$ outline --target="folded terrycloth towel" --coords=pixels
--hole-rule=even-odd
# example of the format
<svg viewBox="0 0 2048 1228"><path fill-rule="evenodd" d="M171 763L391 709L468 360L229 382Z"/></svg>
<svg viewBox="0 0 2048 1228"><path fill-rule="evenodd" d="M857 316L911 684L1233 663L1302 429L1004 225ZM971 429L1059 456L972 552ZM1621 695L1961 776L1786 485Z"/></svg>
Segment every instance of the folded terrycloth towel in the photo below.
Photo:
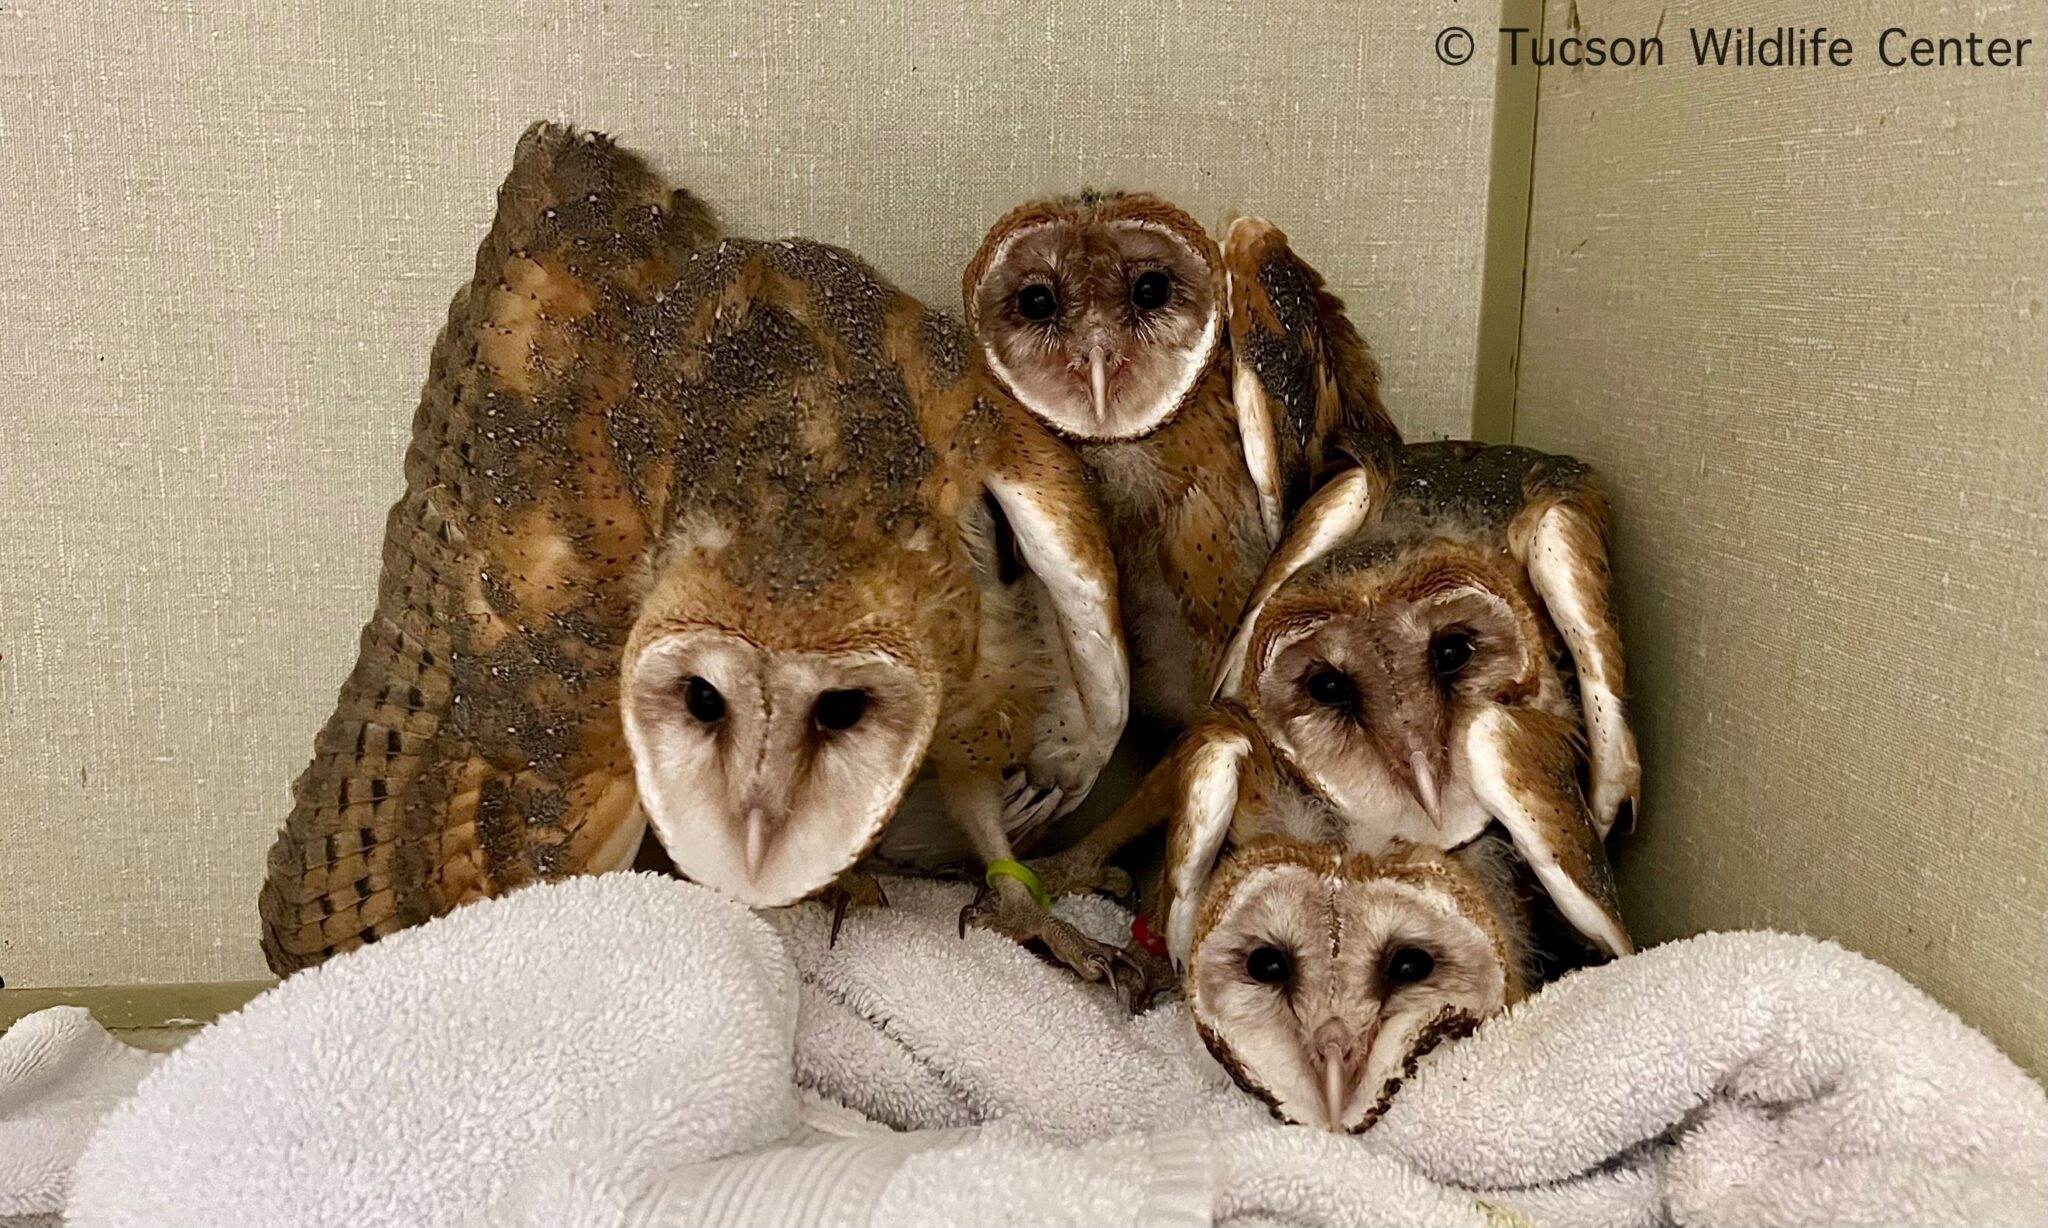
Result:
<svg viewBox="0 0 2048 1228"><path fill-rule="evenodd" d="M763 921L699 888L624 874L541 887L465 909L291 979L176 1052L106 1123L80 1163L70 1212L76 1225L655 1225L1112 1224L2039 1224L2048 1210L2048 1097L1991 1045L1891 972L1829 944L1774 934L1715 935L1668 945L1568 978L1424 1062L1375 1130L1354 1139L1274 1124L1207 1060L1177 1003L1127 1021L1109 998L990 935L954 933L963 888L892 882L893 908L853 915L833 948L822 909L796 908ZM1074 902L1076 923L1109 934L1123 918L1101 902Z"/></svg>
<svg viewBox="0 0 2048 1228"><path fill-rule="evenodd" d="M0 1036L0 1222L17 1217L55 1214L62 1206L74 1164L103 1115L131 1095L157 1056L125 1046L109 1037L82 1007L47 1009L19 1021Z"/></svg>

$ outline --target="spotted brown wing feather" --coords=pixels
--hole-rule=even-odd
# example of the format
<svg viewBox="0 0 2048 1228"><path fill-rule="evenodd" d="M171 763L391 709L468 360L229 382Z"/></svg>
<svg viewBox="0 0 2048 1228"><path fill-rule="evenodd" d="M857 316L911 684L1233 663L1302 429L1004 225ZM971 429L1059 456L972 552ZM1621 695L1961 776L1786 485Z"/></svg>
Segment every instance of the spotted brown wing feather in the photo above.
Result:
<svg viewBox="0 0 2048 1228"><path fill-rule="evenodd" d="M1335 464L1356 464L1387 474L1393 469L1401 438L1379 398L1379 370L1367 344L1347 319L1342 302L1325 288L1322 277L1292 250L1284 233L1262 218L1240 218L1231 225L1222 248L1227 280L1228 329L1233 369L1233 393L1246 460L1257 484L1269 539L1278 543L1288 519Z"/></svg>
<svg viewBox="0 0 2048 1228"><path fill-rule="evenodd" d="M378 603L334 713L316 739L313 761L294 785L294 805L272 850L259 903L266 958L281 975L476 899L533 881L630 862L640 824L616 710L616 660L633 612L628 587L661 495L630 435L606 430L606 415L629 391L630 362L605 347L598 322L671 281L684 255L716 234L708 210L602 136L539 124L523 135L470 284L457 294L432 359L405 465L407 490L388 518Z"/></svg>
<svg viewBox="0 0 2048 1228"><path fill-rule="evenodd" d="M1091 509L1080 465L1062 446L1014 411L1009 431L986 479L989 493L1005 511L1020 565L1035 574L1051 606L1052 625L1044 629L1056 658L1063 661L1075 707L1071 719L1058 720L1034 741L1035 774L1052 779L1061 791L1058 813L1070 811L1084 800L1123 732L1130 701L1130 671L1121 633L1115 567L1108 543Z"/></svg>

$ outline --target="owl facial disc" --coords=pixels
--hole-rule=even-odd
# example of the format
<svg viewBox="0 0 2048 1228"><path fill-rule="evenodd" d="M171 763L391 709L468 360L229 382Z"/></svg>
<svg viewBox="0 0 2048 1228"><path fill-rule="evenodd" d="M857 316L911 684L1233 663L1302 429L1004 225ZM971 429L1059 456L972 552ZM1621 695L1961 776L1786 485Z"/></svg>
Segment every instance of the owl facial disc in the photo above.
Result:
<svg viewBox="0 0 2048 1228"><path fill-rule="evenodd" d="M628 645L621 710L643 809L671 859L685 876L756 907L784 906L823 888L852 866L875 843L911 783L931 740L938 708L938 689L918 670L887 650L792 651L766 648L730 631L690 628L663 632Z"/></svg>
<svg viewBox="0 0 2048 1228"><path fill-rule="evenodd" d="M1216 245L1191 217L1156 197L1135 194L1079 197L1024 206L996 224L967 272L967 313L992 371L1034 416L1064 435L1094 443L1146 437L1170 422L1214 363L1222 345L1222 297Z"/></svg>
<svg viewBox="0 0 2048 1228"><path fill-rule="evenodd" d="M1518 994L1519 979L1485 900L1470 876L1441 854L1423 851L1378 861L1330 847L1258 839L1222 862L1208 888L1186 978L1190 1011L1205 1042L1233 1078L1285 1120L1351 1134L1369 1127L1413 1058L1448 1032L1475 1025Z"/></svg>

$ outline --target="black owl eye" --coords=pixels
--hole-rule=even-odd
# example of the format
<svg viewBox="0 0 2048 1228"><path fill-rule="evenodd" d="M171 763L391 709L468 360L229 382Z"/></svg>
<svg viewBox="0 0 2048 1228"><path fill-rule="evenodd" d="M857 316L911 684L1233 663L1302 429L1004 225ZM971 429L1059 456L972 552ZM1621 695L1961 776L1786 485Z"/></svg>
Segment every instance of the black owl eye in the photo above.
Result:
<svg viewBox="0 0 2048 1228"><path fill-rule="evenodd" d="M1447 678L1454 675L1466 665L1473 655L1474 647L1471 637L1463 632L1451 632L1439 636L1432 640L1429 647L1431 668L1438 677Z"/></svg>
<svg viewBox="0 0 2048 1228"><path fill-rule="evenodd" d="M1356 688L1349 676L1334 668L1327 667L1314 672L1307 680L1305 689L1312 700L1321 705L1339 708L1348 708L1355 702Z"/></svg>
<svg viewBox="0 0 2048 1228"><path fill-rule="evenodd" d="M1132 283L1130 294L1133 305L1141 310L1154 310L1164 306L1170 300L1172 289L1172 279L1163 271L1151 270L1139 275Z"/></svg>
<svg viewBox="0 0 2048 1228"><path fill-rule="evenodd" d="M1016 308L1026 320L1041 322L1051 319L1057 311L1059 305L1057 296L1050 286L1042 284L1031 284L1019 291L1016 297Z"/></svg>
<svg viewBox="0 0 2048 1228"><path fill-rule="evenodd" d="M1385 978L1391 984L1413 984L1421 981L1430 975L1434 968L1434 959L1428 952L1416 947L1402 947L1395 950L1388 959L1385 970Z"/></svg>
<svg viewBox="0 0 2048 1228"><path fill-rule="evenodd" d="M853 728L864 716L869 700L867 692L856 689L843 689L823 692L819 697L814 708L813 718L820 727L834 731L844 731Z"/></svg>
<svg viewBox="0 0 2048 1228"><path fill-rule="evenodd" d="M1264 984L1277 985L1285 983L1291 977L1292 965L1291 957L1285 950L1271 945L1255 948L1247 955L1245 963L1246 971L1254 980Z"/></svg>
<svg viewBox="0 0 2048 1228"><path fill-rule="evenodd" d="M726 712L725 700L717 688L701 677L691 677L686 684L685 693L686 708L695 719L706 724L715 724L721 721Z"/></svg>

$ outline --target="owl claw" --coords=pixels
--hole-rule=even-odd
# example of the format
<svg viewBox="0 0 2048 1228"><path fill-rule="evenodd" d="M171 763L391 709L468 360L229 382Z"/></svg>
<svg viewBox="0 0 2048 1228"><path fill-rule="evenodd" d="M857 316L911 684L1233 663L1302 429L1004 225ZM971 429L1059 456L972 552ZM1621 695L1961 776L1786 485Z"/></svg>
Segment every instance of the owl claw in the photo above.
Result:
<svg viewBox="0 0 2048 1228"><path fill-rule="evenodd" d="M978 888L973 898L960 911L958 919L958 936L964 940L971 919L977 916L982 905L990 890L985 884Z"/></svg>
<svg viewBox="0 0 2048 1228"><path fill-rule="evenodd" d="M1142 1013L1164 992L1176 986L1178 980L1170 963L1136 947L1117 951L1115 972L1110 979L1120 1003L1128 1013L1134 1015Z"/></svg>
<svg viewBox="0 0 2048 1228"><path fill-rule="evenodd" d="M1091 983L1107 983L1127 1012L1142 1010L1164 989L1175 983L1169 966L1141 951L1125 951L1088 937L1072 925L1039 909L1019 885L1015 893L983 887L960 913L959 924L963 939L969 922L1007 936L1071 970L1079 979Z"/></svg>
<svg viewBox="0 0 2048 1228"><path fill-rule="evenodd" d="M820 898L831 901L833 908L832 922L828 938L828 947L835 947L846 915L851 905L857 903L867 906L889 907L890 903L879 878L873 875L859 872L849 872L824 890Z"/></svg>

